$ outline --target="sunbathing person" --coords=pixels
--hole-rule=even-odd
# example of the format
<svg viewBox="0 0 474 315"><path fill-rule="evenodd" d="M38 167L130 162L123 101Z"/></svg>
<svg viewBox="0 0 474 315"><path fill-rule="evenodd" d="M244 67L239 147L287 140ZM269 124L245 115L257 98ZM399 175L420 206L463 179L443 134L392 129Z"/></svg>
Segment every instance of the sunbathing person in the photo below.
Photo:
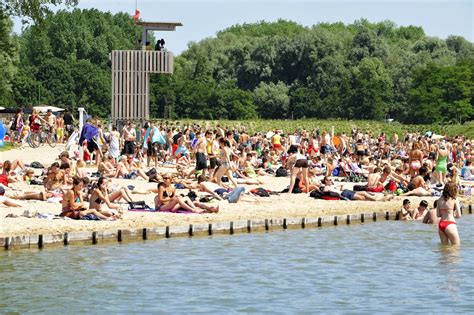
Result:
<svg viewBox="0 0 474 315"><path fill-rule="evenodd" d="M207 181L206 180L205 176L202 175L198 177L198 187L199 191L208 193L220 200L224 199L221 197L224 193L228 191L226 188L222 187L215 183Z"/></svg>
<svg viewBox="0 0 474 315"><path fill-rule="evenodd" d="M15 172L16 169L19 168L22 170L25 170L25 165L21 160L17 159L12 161L7 160L3 163L0 163L0 168L2 169L2 173L5 173L5 168L4 164L8 162L9 166L9 171L7 172Z"/></svg>
<svg viewBox="0 0 474 315"><path fill-rule="evenodd" d="M420 197L431 196L432 194L430 189L426 183L424 179L424 178L427 174L428 171L426 167L421 167L419 170L419 174L414 178L412 180L408 186L408 192L403 195L406 196L418 196Z"/></svg>
<svg viewBox="0 0 474 315"><path fill-rule="evenodd" d="M158 183L158 192L155 198L155 209L158 211L164 211L175 212L180 209L182 209L196 213L201 213L203 212L200 208L204 209L207 212L212 212L216 213L219 211L219 207L208 206L208 205L195 201L191 201L189 197L176 196L176 192L175 188L171 184L171 178L168 174L163 177L164 182Z"/></svg>
<svg viewBox="0 0 474 315"><path fill-rule="evenodd" d="M108 183L108 179L104 177L100 177L97 183L97 187L92 190L91 195L89 199L89 208L98 210L101 213L108 217L116 216L117 218L121 218L122 210L120 206L112 203L113 201L122 199L122 198L128 202L132 202L132 200L125 189L120 189L116 191L109 193L107 185ZM110 210L106 210L102 209L102 204L105 203Z"/></svg>
<svg viewBox="0 0 474 315"><path fill-rule="evenodd" d="M59 155L60 165L65 163L69 164L72 176L76 176L82 177L78 175L77 174L76 164L71 158L70 160L69 154L66 150Z"/></svg>
<svg viewBox="0 0 474 315"><path fill-rule="evenodd" d="M319 188L319 185L317 185L313 183L311 183L311 179L310 181L309 190L307 190L307 186L305 182L304 181L304 177L302 172L299 172L297 176L298 180L299 178L298 186L300 190L304 193L308 193L314 190ZM310 179L312 178L308 178Z"/></svg>
<svg viewBox="0 0 474 315"><path fill-rule="evenodd" d="M62 170L60 170L60 166L58 162L54 162L50 167L48 170L48 174L46 178L43 183L46 190L47 191L52 191L63 188L64 185L66 184L65 179L65 172Z"/></svg>
<svg viewBox="0 0 474 315"><path fill-rule="evenodd" d="M139 176L148 181L148 178L143 170L136 165L133 160L133 156L128 156L123 155L119 164L118 165L116 173L116 177L122 176L125 179L134 179Z"/></svg>
<svg viewBox="0 0 474 315"><path fill-rule="evenodd" d="M73 219L80 219L89 214L93 214L99 218L105 220L109 218L109 217L101 213L95 209L88 209L83 199L82 188L83 190L83 182L81 178L75 177L73 180L73 185L72 189L67 191L64 196L62 203L62 211L60 216L67 217Z"/></svg>
<svg viewBox="0 0 474 315"><path fill-rule="evenodd" d="M110 178L115 177L117 172L116 167L116 161L112 156L108 155L104 157L103 156L102 162L99 163L98 167L98 171L101 175L102 176Z"/></svg>
<svg viewBox="0 0 474 315"><path fill-rule="evenodd" d="M382 179L382 171L381 169L377 167L372 174L369 174L368 178L368 182L366 187L366 191L370 192L379 193L384 191L384 184L385 180ZM387 178L386 176L385 179Z"/></svg>
<svg viewBox="0 0 474 315"><path fill-rule="evenodd" d="M5 185L3 186L8 186L9 183L14 183L19 181L19 178L16 176L11 174L16 174L12 172L12 163L8 160L3 163L3 167L2 172L0 175L0 184Z"/></svg>
<svg viewBox="0 0 474 315"><path fill-rule="evenodd" d="M23 206L19 204L4 195L5 194L5 190L1 185L0 188L0 204L2 204L9 207L20 207Z"/></svg>
<svg viewBox="0 0 474 315"><path fill-rule="evenodd" d="M375 193L371 193L363 191L352 191L347 189L343 189L343 184L339 188L335 187L333 181L328 177L324 177L323 181L324 187L323 191L330 191L338 193L344 198L349 200L370 201L384 201L392 199L395 196L385 197L384 195Z"/></svg>

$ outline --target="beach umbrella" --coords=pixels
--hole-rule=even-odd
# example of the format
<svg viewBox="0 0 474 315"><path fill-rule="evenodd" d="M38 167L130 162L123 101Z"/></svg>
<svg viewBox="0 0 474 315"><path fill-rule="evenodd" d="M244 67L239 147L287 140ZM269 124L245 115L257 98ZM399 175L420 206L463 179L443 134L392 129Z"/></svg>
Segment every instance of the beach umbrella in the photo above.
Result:
<svg viewBox="0 0 474 315"><path fill-rule="evenodd" d="M4 138L6 133L6 129L2 121L0 121L0 147L3 147L4 145Z"/></svg>
<svg viewBox="0 0 474 315"><path fill-rule="evenodd" d="M271 139L275 133L273 131L269 131L266 135L267 140L268 139Z"/></svg>
<svg viewBox="0 0 474 315"><path fill-rule="evenodd" d="M37 110L43 113L47 112L49 109L53 112L65 111L64 110L64 109L58 107L45 105L40 105L42 106L36 106L32 108L36 110Z"/></svg>
<svg viewBox="0 0 474 315"><path fill-rule="evenodd" d="M5 110L5 107L0 106L0 111L3 110Z"/></svg>

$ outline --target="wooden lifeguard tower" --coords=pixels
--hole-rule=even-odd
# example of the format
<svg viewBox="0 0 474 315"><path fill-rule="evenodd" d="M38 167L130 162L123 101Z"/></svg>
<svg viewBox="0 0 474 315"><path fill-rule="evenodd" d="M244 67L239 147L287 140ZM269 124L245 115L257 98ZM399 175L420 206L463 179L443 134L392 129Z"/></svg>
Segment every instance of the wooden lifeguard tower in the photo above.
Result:
<svg viewBox="0 0 474 315"><path fill-rule="evenodd" d="M164 22L137 22L136 24L142 27L141 46L141 50L112 50L111 55L112 77L112 93L111 116L113 124L117 124L117 122L129 120L142 122L149 119L150 112L149 105L149 82L150 74L154 73L163 74L172 74L174 69L174 57L172 52L168 51L159 51L147 50L146 46L148 31L175 31L177 26L182 26L182 23Z"/></svg>

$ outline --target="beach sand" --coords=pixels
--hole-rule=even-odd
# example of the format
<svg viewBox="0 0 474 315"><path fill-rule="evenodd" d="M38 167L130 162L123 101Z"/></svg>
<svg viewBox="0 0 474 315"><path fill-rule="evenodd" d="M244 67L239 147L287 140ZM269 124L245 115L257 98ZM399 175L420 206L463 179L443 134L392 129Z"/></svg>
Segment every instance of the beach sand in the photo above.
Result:
<svg viewBox="0 0 474 315"><path fill-rule="evenodd" d="M357 201L334 201L316 200L305 194L282 194L277 196L265 197L244 196L243 200L236 204L230 204L226 201L219 202L220 210L218 214L186 214L135 212L125 211L122 219L114 221L94 221L57 219L53 220L22 217L25 209L42 213L60 214L62 205L38 201L19 201L23 207L16 208L0 205L0 237L60 233L78 231L97 231L133 228L146 228L195 224L255 219L312 218L324 216L386 211L394 211L401 208L403 197L398 197L394 200L385 202ZM63 144L53 148L44 146L36 149L28 148L11 150L4 152L0 152L0 161L20 159L26 163L37 161L45 165L50 165L64 149ZM245 185L247 190L257 187L262 187L275 191L282 191L289 183L289 178L279 178L264 176L262 185ZM132 180L114 179L112 183L120 185L132 185L139 190L144 190L157 186L140 179ZM40 190L40 186L30 186L23 183L12 183L7 189L7 195L17 192ZM153 194L145 195L133 194L134 200L144 200L148 205L153 206ZM423 199L429 200L430 206L437 197L422 198L415 197L409 197L414 208ZM16 218L5 218L9 213L21 216ZM348 189L354 184L342 182ZM178 193L186 194L188 190L177 190ZM96 171L91 167L88 171Z"/></svg>

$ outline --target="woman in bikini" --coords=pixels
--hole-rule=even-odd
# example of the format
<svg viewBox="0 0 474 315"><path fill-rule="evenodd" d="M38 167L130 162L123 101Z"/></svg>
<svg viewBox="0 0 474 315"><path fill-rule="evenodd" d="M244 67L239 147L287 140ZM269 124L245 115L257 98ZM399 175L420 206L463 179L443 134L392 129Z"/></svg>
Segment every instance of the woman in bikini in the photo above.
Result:
<svg viewBox="0 0 474 315"><path fill-rule="evenodd" d="M310 185L308 177L308 161L305 155L301 154L299 147L291 146L288 152L290 154L295 153L289 157L287 161L287 166L291 167L289 193L293 192L293 191L298 173L301 172L302 174L303 180L306 186L305 192L310 192Z"/></svg>
<svg viewBox="0 0 474 315"><path fill-rule="evenodd" d="M460 239L456 225L455 218L461 218L461 213L459 203L456 199L457 192L457 188L455 184L449 181L445 186L443 191L442 196L438 201L437 208L437 217L440 217L440 220L438 224L438 230L441 242L443 245L447 245L450 243L453 245L460 245Z"/></svg>
<svg viewBox="0 0 474 315"><path fill-rule="evenodd" d="M102 176L110 178L115 177L116 177L117 172L116 167L116 161L112 156L108 155L104 157L101 163L99 163L98 167L98 171Z"/></svg>
<svg viewBox="0 0 474 315"><path fill-rule="evenodd" d="M231 160L232 151L230 143L228 139L222 137L219 139L220 153L220 162L221 164L215 173L216 181L219 186L222 186L222 182L221 178L225 174L235 187L238 185L232 175L232 171Z"/></svg>
<svg viewBox="0 0 474 315"><path fill-rule="evenodd" d="M64 196L62 203L62 212L59 216L67 217L73 219L79 219L83 218L86 214L95 214L99 219L106 220L109 218L95 209L87 209L87 208L83 200L82 192L83 186L83 182L81 178L75 177L73 180L73 185L72 189L67 191Z"/></svg>
<svg viewBox="0 0 474 315"><path fill-rule="evenodd" d="M122 211L120 206L112 203L113 201L122 199L122 198L128 202L132 202L133 201L127 190L123 187L116 191L109 193L107 185L109 180L105 177L100 177L97 183L97 186L93 189L90 197L90 201L89 208L97 210L108 217L116 216L114 217L120 218L122 214ZM105 203L110 210L102 210L102 204Z"/></svg>
<svg viewBox="0 0 474 315"><path fill-rule="evenodd" d="M176 192L175 189L171 183L171 176L166 174L163 177L164 182L158 183L158 192L154 199L155 205L155 210L159 211L163 211L174 212L180 209L182 209L196 213L200 213L204 212L198 208L203 208L206 212L211 212L216 213L219 211L219 207L208 206L202 203L195 201L196 202L191 201L189 197L184 197L176 196Z"/></svg>
<svg viewBox="0 0 474 315"><path fill-rule="evenodd" d="M410 175L413 178L418 172L418 171L423 164L423 153L420 149L420 145L418 142L414 142L412 146L412 149L409 155Z"/></svg>

